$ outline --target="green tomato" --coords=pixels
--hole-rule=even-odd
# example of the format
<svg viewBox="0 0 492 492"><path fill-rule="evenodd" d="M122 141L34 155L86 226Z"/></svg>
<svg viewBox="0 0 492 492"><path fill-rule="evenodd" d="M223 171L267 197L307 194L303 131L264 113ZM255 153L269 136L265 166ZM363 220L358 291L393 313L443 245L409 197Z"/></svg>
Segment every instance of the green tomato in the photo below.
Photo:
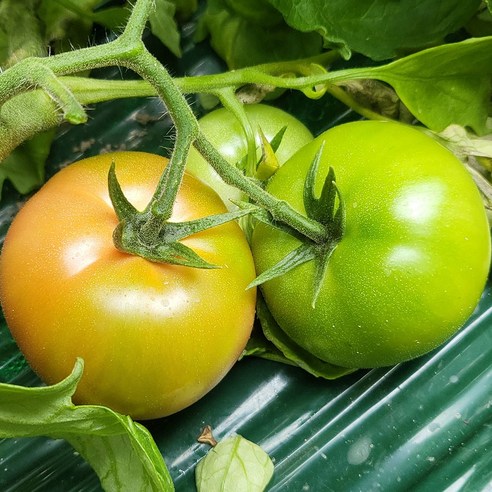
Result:
<svg viewBox="0 0 492 492"><path fill-rule="evenodd" d="M479 192L462 163L444 147L417 129L398 123L367 121L345 124L327 131L301 150L281 168L268 184L267 190L304 214L303 187L307 172L318 149L324 143L316 185L319 192L330 165L335 171L337 184L346 207L346 228L343 236L332 254L316 305L312 306L315 267L313 262L308 262L263 285L262 290L269 309L280 326L296 343L323 360L344 367L373 367L390 365L416 357L437 347L456 332L466 321L476 307L488 275L490 258L490 237L487 219ZM260 223L253 232L252 249L258 275L271 267L300 244L293 236Z"/></svg>
<svg viewBox="0 0 492 492"><path fill-rule="evenodd" d="M298 150L313 139L312 134L301 122L291 115L275 107L259 104L255 105L246 105L245 110L254 131L258 158L261 156L261 139L259 131L260 127L269 143L282 128L287 127L276 155L280 166ZM232 165L238 164L246 155L248 150L246 134L240 122L232 112L225 108L220 108L207 114L199 120L200 127L206 137L216 148L223 157ZM214 189L221 197L228 208L232 207L231 199L236 200L244 200L245 196L241 191L225 183L219 175L196 150L192 147L187 162L187 170Z"/></svg>

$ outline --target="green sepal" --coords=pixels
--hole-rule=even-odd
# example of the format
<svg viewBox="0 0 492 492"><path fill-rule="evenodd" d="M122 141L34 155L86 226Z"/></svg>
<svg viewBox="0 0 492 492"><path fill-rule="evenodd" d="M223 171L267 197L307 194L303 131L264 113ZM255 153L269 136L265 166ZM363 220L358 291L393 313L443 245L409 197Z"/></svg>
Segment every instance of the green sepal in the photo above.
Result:
<svg viewBox="0 0 492 492"><path fill-rule="evenodd" d="M136 217L139 213L137 209L128 201L123 192L116 176L115 167L115 162L112 161L108 175L108 186L109 194L113 207L118 218L121 221Z"/></svg>
<svg viewBox="0 0 492 492"><path fill-rule="evenodd" d="M254 356L290 365L297 366L314 376L329 380L333 380L349 374L355 372L357 368L347 368L334 365L315 356L300 346L289 337L278 324L274 318L261 294L257 300L257 316L260 323L263 337L256 331L254 341L246 347L246 351L242 356Z"/></svg>
<svg viewBox="0 0 492 492"><path fill-rule="evenodd" d="M337 242L341 239L344 233L346 226L346 209L345 202L342 198L341 193L334 179L332 182L332 187L338 199L338 206L333 217L333 220L328 223L327 225L332 241Z"/></svg>
<svg viewBox="0 0 492 492"><path fill-rule="evenodd" d="M270 142L270 145L274 152L276 153L284 137L284 135L287 129L287 126L283 126L275 135Z"/></svg>
<svg viewBox="0 0 492 492"><path fill-rule="evenodd" d="M147 244L138 240L138 232L128 223L123 221L118 224L113 233L113 240L116 248L123 252L140 256L150 261L205 269L219 268L218 267L204 260L196 253L192 249L177 241L167 243Z"/></svg>
<svg viewBox="0 0 492 492"><path fill-rule="evenodd" d="M262 155L256 166L255 178L263 182L265 182L277 171L280 166L276 155L275 150L264 134L260 127L259 132L261 143Z"/></svg>
<svg viewBox="0 0 492 492"><path fill-rule="evenodd" d="M168 241L177 241L185 238L191 235L231 221L236 220L250 213L251 212L247 208L209 216L185 222L167 222L163 231L162 236L163 240Z"/></svg>
<svg viewBox="0 0 492 492"><path fill-rule="evenodd" d="M261 155L257 162L254 176L248 176L251 178L255 178L258 182L259 185L263 185L278 169L280 165L277 158L276 153L283 139L287 126L284 126L275 134L271 141L268 141L260 126L258 129L258 133L260 137L261 147ZM248 155L246 154L236 163L236 167L246 173L248 161Z"/></svg>
<svg viewBox="0 0 492 492"><path fill-rule="evenodd" d="M260 134L262 152L261 157L257 163L255 177L261 182L266 182L276 173L280 166L276 153L283 139L287 126L284 126L275 134L271 141L268 140L260 128L259 129L259 136Z"/></svg>
<svg viewBox="0 0 492 492"><path fill-rule="evenodd" d="M342 236L345 223L345 207L340 193L336 183L336 178L334 169L330 167L320 194L318 198L315 193L316 178L319 171L319 166L324 146L324 142L316 154L310 167L304 184L303 197L304 205L308 217L313 218L329 228L330 232L335 234L338 238Z"/></svg>
<svg viewBox="0 0 492 492"><path fill-rule="evenodd" d="M255 287L267 281L280 276L300 265L316 258L317 254L317 249L316 244L304 242L299 247L292 251L273 266L263 272L250 283L247 288Z"/></svg>
<svg viewBox="0 0 492 492"><path fill-rule="evenodd" d="M220 267L206 261L190 248L179 241L194 234L242 217L250 213L250 209L239 209L234 211L209 216L185 222L173 222L156 220L156 216L151 207L141 212L132 205L125 196L116 176L115 163L112 162L108 175L108 186L110 198L119 221L118 225L113 232L113 241L117 250L146 258L150 261L204 269L211 269Z"/></svg>
<svg viewBox="0 0 492 492"><path fill-rule="evenodd" d="M258 221L280 230L289 234L295 237L301 241L302 241L306 238L301 233L282 222L275 220L272 215L269 211L253 203L244 201L236 200L231 200L231 202L241 209L247 211L250 215L252 217Z"/></svg>
<svg viewBox="0 0 492 492"><path fill-rule="evenodd" d="M312 308L315 306L328 270L329 262L333 253L345 230L346 220L346 210L344 201L336 184L335 170L330 166L319 196L315 193L316 178L318 174L324 143L319 149L314 158L309 169L305 180L303 192L303 201L307 216L318 221L326 227L328 237L322 242L316 243L290 230L281 224L275 222L269 212L262 209L252 210L251 214L257 219L269 225L280 229L296 237L301 241L300 245L271 267L260 274L248 287L253 287L280 276L300 265L314 259L315 265L313 287Z"/></svg>
<svg viewBox="0 0 492 492"><path fill-rule="evenodd" d="M318 251L314 259L315 263L315 270L313 290L313 296L311 304L314 309L322 287L324 280L326 276L329 263L332 254L335 249L337 242L332 242L322 248L322 251Z"/></svg>

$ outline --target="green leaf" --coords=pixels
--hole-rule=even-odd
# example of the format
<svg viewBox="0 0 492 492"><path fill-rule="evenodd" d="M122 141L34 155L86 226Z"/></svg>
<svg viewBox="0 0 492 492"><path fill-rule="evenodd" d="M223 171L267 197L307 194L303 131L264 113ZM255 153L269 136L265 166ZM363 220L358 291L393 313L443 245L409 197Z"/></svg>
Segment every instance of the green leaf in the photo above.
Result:
<svg viewBox="0 0 492 492"><path fill-rule="evenodd" d="M9 180L20 194L26 194L39 187L43 184L45 175L44 169L46 160L49 154L50 148L55 134L55 130L50 130L39 134L19 146L5 159L0 164L0 197L4 181Z"/></svg>
<svg viewBox="0 0 492 492"><path fill-rule="evenodd" d="M5 68L14 64L21 59L31 56L43 56L46 51L45 43L42 35L43 27L36 14L37 0L25 0L21 2L17 0L2 0L0 3L0 67Z"/></svg>
<svg viewBox="0 0 492 492"><path fill-rule="evenodd" d="M269 7L266 1L260 2L249 2L218 0L210 0L207 4L207 10L202 19L203 25L210 35L212 47L225 61L230 69L276 61L302 58L317 54L321 51L322 45L321 38L317 32L303 33L289 27L283 20L281 16L263 15L257 15L258 4L264 4ZM270 24L265 27L265 22Z"/></svg>
<svg viewBox="0 0 492 492"><path fill-rule="evenodd" d="M98 11L93 13L92 17L93 21L110 29L114 30L118 30L125 26L127 22L130 12L130 10L124 7L110 7L103 10Z"/></svg>
<svg viewBox="0 0 492 492"><path fill-rule="evenodd" d="M48 39L62 39L73 36L75 33L82 41L82 36L88 35L86 29L90 27L94 21L110 29L116 29L121 28L125 25L130 13L130 9L126 6L112 6L95 11L94 10L101 2L97 0L58 0L55 2L48 0L42 0L41 15L46 23ZM73 30L74 27L81 29L82 33L79 34Z"/></svg>
<svg viewBox="0 0 492 492"><path fill-rule="evenodd" d="M155 0L155 8L151 13L149 20L152 32L175 56L181 57L180 36L179 30L175 20L176 6L174 2L170 0Z"/></svg>
<svg viewBox="0 0 492 492"><path fill-rule="evenodd" d="M198 492L215 492L232 491L263 492L270 481L273 474L274 466L269 456L257 445L241 436L237 435L222 440L214 447L209 452L198 464L196 468L196 483Z"/></svg>
<svg viewBox="0 0 492 492"><path fill-rule="evenodd" d="M488 36L492 35L492 4L490 1L486 1L483 5L482 9L478 11L474 17L467 23L466 28L467 33L472 37L477 37Z"/></svg>
<svg viewBox="0 0 492 492"><path fill-rule="evenodd" d="M257 315L260 321L261 327L266 339L276 347L290 363L296 365L312 375L326 379L333 380L353 372L357 369L352 369L339 367L324 361L314 356L294 342L280 327L269 310L263 298L259 295L257 303ZM261 353L261 345L257 338L256 347L257 354L261 357L265 357ZM269 349L267 344L263 349L267 356L264 358L270 358L268 353L276 354Z"/></svg>
<svg viewBox="0 0 492 492"><path fill-rule="evenodd" d="M55 53L72 50L75 47L84 47L87 45L93 22L92 17L92 10L98 2L97 0L83 0L76 2L69 0L59 0L55 2L51 0L41 0L37 12L38 16L45 26L45 43L54 47Z"/></svg>
<svg viewBox="0 0 492 492"><path fill-rule="evenodd" d="M287 359L283 353L271 342L265 337L261 328L257 329L255 328L247 343L247 344L241 355L240 359L245 357L252 356L285 364L294 366L298 366L289 359Z"/></svg>
<svg viewBox="0 0 492 492"><path fill-rule="evenodd" d="M371 75L392 85L403 102L415 117L431 129L438 132L453 124L471 128L478 134L485 132L485 126L488 114L491 90L492 62L492 36L482 38L470 39L457 43L443 45L425 50L380 67L376 67L367 70Z"/></svg>
<svg viewBox="0 0 492 492"><path fill-rule="evenodd" d="M102 487L106 490L116 490L120 492L151 491L162 492L175 490L172 481L158 448L146 428L127 417L101 406L76 406L70 401L83 372L83 362L79 359L76 363L72 374L59 383L51 386L30 388L7 384L0 384L0 438L44 436L65 439L88 461L100 478Z"/></svg>
<svg viewBox="0 0 492 492"><path fill-rule="evenodd" d="M187 20L195 13L198 8L198 0L173 0L176 6L176 16L179 22L183 22Z"/></svg>
<svg viewBox="0 0 492 492"><path fill-rule="evenodd" d="M420 49L443 40L445 36L456 31L470 20L480 6L480 0L424 0L417 2L410 0L330 0L314 0L303 2L296 0L269 0L282 14L289 25L302 32L317 32L321 33L327 45L339 48L344 58L349 58L353 52L359 52L375 60L384 60L398 56L406 51Z"/></svg>

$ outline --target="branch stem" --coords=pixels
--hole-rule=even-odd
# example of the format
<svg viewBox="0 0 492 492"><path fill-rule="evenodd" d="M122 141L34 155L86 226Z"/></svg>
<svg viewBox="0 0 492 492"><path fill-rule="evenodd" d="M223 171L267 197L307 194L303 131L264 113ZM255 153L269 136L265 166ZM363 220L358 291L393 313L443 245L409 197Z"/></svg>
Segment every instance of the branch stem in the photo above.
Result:
<svg viewBox="0 0 492 492"><path fill-rule="evenodd" d="M125 30L119 38L105 44L63 53L47 58L26 58L0 76L0 103L31 88L33 82L46 90L61 107L75 120L80 116L80 105L60 77L81 71L110 66L125 66L141 76L164 102L175 125L176 131L176 142L170 162L163 174L150 203L140 218L141 238L149 244L158 237L170 216L182 180L190 147L193 143L227 183L231 184L246 193L258 204L266 208L275 219L284 222L316 242L325 240L327 232L323 225L300 214L286 203L275 198L233 166L229 165L201 133L196 119L183 93L188 91L177 84L164 67L146 48L141 37L153 4L153 0L137 0ZM283 63L261 66L257 70L245 69L238 73L222 74L223 86L218 88L217 79L209 79L205 76L199 78L200 91L206 92L208 87L214 94L229 92L227 99L234 106L230 98L234 96L234 90L248 80L275 82L280 86L294 86L295 77L286 79L264 72L285 73L286 68L294 70L295 65ZM34 77L31 71L34 67L39 73ZM287 84L279 84L284 80Z"/></svg>
<svg viewBox="0 0 492 492"><path fill-rule="evenodd" d="M322 242L326 240L327 232L324 226L318 222L308 218L294 210L287 202L277 199L266 191L252 180L245 177L240 170L228 163L216 150L204 136L200 133L194 143L195 147L217 172L227 184L235 186L252 198L255 202L268 210L274 218L289 225L315 242Z"/></svg>

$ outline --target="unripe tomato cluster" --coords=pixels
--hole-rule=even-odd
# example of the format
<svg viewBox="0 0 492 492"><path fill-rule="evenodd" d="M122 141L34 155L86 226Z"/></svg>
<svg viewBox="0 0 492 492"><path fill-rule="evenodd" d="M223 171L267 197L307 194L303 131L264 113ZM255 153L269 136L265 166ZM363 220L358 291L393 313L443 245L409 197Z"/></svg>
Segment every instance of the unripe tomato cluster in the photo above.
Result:
<svg viewBox="0 0 492 492"><path fill-rule="evenodd" d="M255 314L256 291L246 288L251 281L299 246L299 239L267 224L256 224L250 245L237 223L231 222L190 236L182 242L219 268L208 270L158 263L116 250L111 237L118 221L107 192L107 172L113 160L127 200L140 210L148 204L167 161L157 155L135 152L96 155L68 166L53 177L21 209L8 231L0 262L0 296L5 316L13 336L32 367L49 384L68 376L78 356L85 360L85 370L74 401L102 404L138 419L163 417L189 406L216 385L239 358L250 336ZM306 263L260 286L267 306L282 330L297 344L326 362L352 368L390 365L419 356L443 343L465 323L480 298L488 273L490 257L489 228L481 198L470 176L453 154L417 129L397 123L367 121L340 125L313 139L309 131L296 119L270 106L247 107L253 128L260 127L269 140L286 124L287 130L277 153L281 167L266 185L266 190L304 214L303 191L305 179L317 151L324 146L318 171L319 190L330 166L335 168L337 183L346 211L346 228L332 255L314 308L311 303L315 272L313 262ZM223 181L196 152L190 153L188 168L198 179L186 174L175 204L172 221L186 221L225 212L230 199L245 198ZM232 165L247 153L244 131L223 108L206 116L201 123L204 133Z"/></svg>

